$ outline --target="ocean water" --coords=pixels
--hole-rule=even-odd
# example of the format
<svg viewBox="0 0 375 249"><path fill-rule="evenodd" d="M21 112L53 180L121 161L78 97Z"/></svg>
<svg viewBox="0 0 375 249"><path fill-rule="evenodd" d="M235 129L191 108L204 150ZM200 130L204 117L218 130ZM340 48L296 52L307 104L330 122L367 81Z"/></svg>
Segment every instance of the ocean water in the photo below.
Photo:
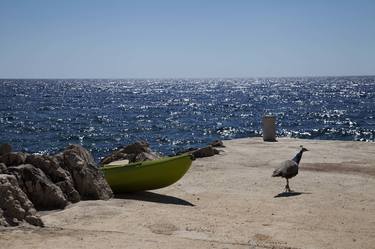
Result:
<svg viewBox="0 0 375 249"><path fill-rule="evenodd" d="M18 151L45 153L54 153L73 143L81 144L92 152L97 159L106 155L114 148L140 140L147 140L155 151L168 155L187 148L203 146L215 139L226 139L261 136L261 121L263 114L276 114L278 135L311 139L328 139L369 141L374 142L375 136L375 76L353 76L347 77L266 78L230 79L59 79L0 79L0 143L9 143Z"/></svg>

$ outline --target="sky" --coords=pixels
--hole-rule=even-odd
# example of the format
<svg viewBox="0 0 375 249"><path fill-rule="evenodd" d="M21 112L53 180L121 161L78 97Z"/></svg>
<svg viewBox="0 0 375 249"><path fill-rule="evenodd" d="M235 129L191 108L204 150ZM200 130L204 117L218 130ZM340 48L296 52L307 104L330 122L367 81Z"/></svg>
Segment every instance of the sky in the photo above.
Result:
<svg viewBox="0 0 375 249"><path fill-rule="evenodd" d="M63 0L0 0L0 78L191 78L214 77L282 77L286 76L375 75L375 0L354 0L350 1L340 0L273 0L184 0L135 0L131 1Z"/></svg>

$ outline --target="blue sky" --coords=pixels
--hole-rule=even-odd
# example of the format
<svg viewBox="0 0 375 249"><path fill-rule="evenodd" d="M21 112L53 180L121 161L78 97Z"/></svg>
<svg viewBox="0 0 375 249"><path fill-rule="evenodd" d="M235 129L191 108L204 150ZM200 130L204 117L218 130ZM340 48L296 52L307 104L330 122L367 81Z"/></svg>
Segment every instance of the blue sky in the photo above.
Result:
<svg viewBox="0 0 375 249"><path fill-rule="evenodd" d="M375 75L375 1L340 1L266 0L252 1L231 0L224 1L202 0L169 1L165 0L101 1L8 0L0 0L0 78L155 78L182 77L253 77L286 76L349 75Z"/></svg>

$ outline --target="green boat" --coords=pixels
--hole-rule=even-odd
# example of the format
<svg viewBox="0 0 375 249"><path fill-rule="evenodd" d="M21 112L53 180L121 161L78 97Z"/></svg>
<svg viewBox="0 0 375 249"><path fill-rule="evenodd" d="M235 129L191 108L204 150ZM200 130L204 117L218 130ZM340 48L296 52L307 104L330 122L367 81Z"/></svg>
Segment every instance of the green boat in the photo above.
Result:
<svg viewBox="0 0 375 249"><path fill-rule="evenodd" d="M183 177L190 167L193 159L191 155L185 154L180 156L168 157L157 160L126 164L114 165L106 165L101 168L107 181L114 193L121 193L142 191L162 188L170 185L176 182Z"/></svg>

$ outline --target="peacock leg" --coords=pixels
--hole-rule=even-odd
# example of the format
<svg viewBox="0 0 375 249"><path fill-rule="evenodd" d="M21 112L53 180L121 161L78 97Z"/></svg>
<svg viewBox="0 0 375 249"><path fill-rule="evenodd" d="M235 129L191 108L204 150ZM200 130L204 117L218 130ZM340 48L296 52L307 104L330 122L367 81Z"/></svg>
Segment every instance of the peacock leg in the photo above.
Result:
<svg viewBox="0 0 375 249"><path fill-rule="evenodd" d="M287 177L286 179L286 183L287 182L285 187L285 191L287 192L291 192L289 185L289 181Z"/></svg>

